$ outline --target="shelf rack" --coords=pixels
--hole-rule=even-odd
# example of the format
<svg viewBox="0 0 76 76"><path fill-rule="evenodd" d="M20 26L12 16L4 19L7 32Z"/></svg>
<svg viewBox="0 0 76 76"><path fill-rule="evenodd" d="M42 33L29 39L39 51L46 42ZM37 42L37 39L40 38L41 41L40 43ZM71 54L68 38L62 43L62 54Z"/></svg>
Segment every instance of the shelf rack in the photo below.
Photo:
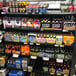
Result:
<svg viewBox="0 0 76 76"><path fill-rule="evenodd" d="M1 31L20 31L20 32L25 32L26 31L26 32L55 32L55 33L57 32L58 33L60 32L62 33L63 32L64 33L72 32L75 33L75 44L72 47L73 48L72 68L71 69L72 71L71 71L71 75L70 76L73 76L74 73L75 73L75 64L76 64L76 30L75 31L71 31L71 30L70 31L67 31L67 30L36 30L36 29L15 29L13 28L11 29L9 28L9 29L7 28L6 29L0 29ZM22 15L25 15L25 16L47 16L48 15L50 16L51 15L52 16L52 15L73 15L73 16L76 16L76 13L46 13L47 14L5 13L5 12L1 12L2 15L21 15L22 16ZM34 70L33 72L37 72L37 73L44 73L45 76L47 76L47 74L50 74L47 72L45 73L43 71L37 71L37 70ZM12 70L17 70L17 69L14 68L6 68L10 70L12 69ZM14 44L15 42L8 42L6 41L6 43L13 43ZM28 75L28 71L26 76L30 76L30 75ZM69 46L64 46L69 48ZM3 0L5 4L5 0ZM22 70L22 69L18 69L18 70ZM39 46L44 45L42 44ZM40 1L40 0L37 0L37 1ZM23 44L23 43L20 43L20 44ZM51 46L48 44L48 46ZM16 42L17 44L18 42ZM45 44L47 46L47 44ZM3 67L0 67L3 68ZM45 0L46 1L46 0ZM50 1L50 0L49 0ZM74 48L73 47L74 47ZM48 76L49 76L49 75Z"/></svg>

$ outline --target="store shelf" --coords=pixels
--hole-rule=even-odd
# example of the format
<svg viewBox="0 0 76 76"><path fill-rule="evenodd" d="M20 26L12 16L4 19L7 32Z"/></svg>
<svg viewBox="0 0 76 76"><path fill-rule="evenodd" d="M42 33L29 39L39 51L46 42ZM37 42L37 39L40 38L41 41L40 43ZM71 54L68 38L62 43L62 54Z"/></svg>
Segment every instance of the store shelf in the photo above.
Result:
<svg viewBox="0 0 76 76"><path fill-rule="evenodd" d="M64 12L66 13L58 12L51 12L44 14L32 14L20 13L15 13L7 12L9 13L5 12L1 12L1 14L12 15L29 15L27 16L31 15L35 16L36 15L75 15L76 13Z"/></svg>
<svg viewBox="0 0 76 76"><path fill-rule="evenodd" d="M44 33L48 32L51 33L49 32L58 33L68 33L73 32L74 34L75 30L50 30L38 29L31 29L27 28L29 29L16 28L7 28L5 29L0 29L0 30L8 32L16 32L14 31L19 32L39 32L37 33L41 32L45 32Z"/></svg>
<svg viewBox="0 0 76 76"><path fill-rule="evenodd" d="M23 71L23 69L14 68L10 67L11 68L7 67L7 69L12 70L18 70Z"/></svg>
<svg viewBox="0 0 76 76"><path fill-rule="evenodd" d="M7 43L16 44L20 44L25 45L38 46L42 46L40 47L44 46L48 46L59 47L65 47L70 48L68 47L73 47L74 44L73 44L70 46L63 45L59 45L47 43L29 43L17 42L9 41L5 41L6 45Z"/></svg>

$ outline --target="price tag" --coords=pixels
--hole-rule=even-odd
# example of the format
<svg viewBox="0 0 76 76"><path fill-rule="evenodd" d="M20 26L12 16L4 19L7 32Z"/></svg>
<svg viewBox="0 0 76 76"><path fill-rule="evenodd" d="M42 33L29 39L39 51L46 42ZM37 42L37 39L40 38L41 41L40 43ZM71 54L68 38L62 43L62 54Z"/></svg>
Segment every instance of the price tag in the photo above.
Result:
<svg viewBox="0 0 76 76"><path fill-rule="evenodd" d="M41 32L42 31L45 29L41 28Z"/></svg>
<svg viewBox="0 0 76 76"><path fill-rule="evenodd" d="M68 30L63 30L63 32L68 32Z"/></svg>
<svg viewBox="0 0 76 76"><path fill-rule="evenodd" d="M23 43L26 44L28 43Z"/></svg>
<svg viewBox="0 0 76 76"><path fill-rule="evenodd" d="M56 74L61 76L61 73L58 73Z"/></svg>
<svg viewBox="0 0 76 76"><path fill-rule="evenodd" d="M7 14L5 12L1 12L1 14Z"/></svg>
<svg viewBox="0 0 76 76"><path fill-rule="evenodd" d="M35 43L30 43L30 45L33 45Z"/></svg>
<svg viewBox="0 0 76 76"><path fill-rule="evenodd" d="M55 45L55 47L59 47L59 45Z"/></svg>
<svg viewBox="0 0 76 76"><path fill-rule="evenodd" d="M23 70L26 71L28 70Z"/></svg>
<svg viewBox="0 0 76 76"><path fill-rule="evenodd" d="M36 45L40 45L40 43L36 43Z"/></svg>
<svg viewBox="0 0 76 76"><path fill-rule="evenodd" d="M49 74L54 75L56 73L51 73Z"/></svg>
<svg viewBox="0 0 76 76"><path fill-rule="evenodd" d="M33 59L37 59L37 56L32 56L29 58Z"/></svg>
<svg viewBox="0 0 76 76"><path fill-rule="evenodd" d="M60 47L64 47L64 45L60 45Z"/></svg>
<svg viewBox="0 0 76 76"><path fill-rule="evenodd" d="M15 58L18 58L20 56L17 54L13 54L14 59Z"/></svg>
<svg viewBox="0 0 76 76"><path fill-rule="evenodd" d="M63 59L56 59L56 62L61 63L63 63Z"/></svg>
<svg viewBox="0 0 76 76"><path fill-rule="evenodd" d="M49 58L47 57L43 57L42 60L47 61L49 61Z"/></svg>

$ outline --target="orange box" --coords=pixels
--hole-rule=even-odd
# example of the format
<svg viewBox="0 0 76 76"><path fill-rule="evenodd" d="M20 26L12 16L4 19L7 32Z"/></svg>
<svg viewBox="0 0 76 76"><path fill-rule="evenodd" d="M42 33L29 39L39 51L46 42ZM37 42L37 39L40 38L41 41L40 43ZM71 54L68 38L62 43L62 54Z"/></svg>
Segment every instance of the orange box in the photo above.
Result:
<svg viewBox="0 0 76 76"><path fill-rule="evenodd" d="M29 55L30 53L30 49L29 45L25 45L27 46L24 45L22 46L21 47L21 51L22 55Z"/></svg>

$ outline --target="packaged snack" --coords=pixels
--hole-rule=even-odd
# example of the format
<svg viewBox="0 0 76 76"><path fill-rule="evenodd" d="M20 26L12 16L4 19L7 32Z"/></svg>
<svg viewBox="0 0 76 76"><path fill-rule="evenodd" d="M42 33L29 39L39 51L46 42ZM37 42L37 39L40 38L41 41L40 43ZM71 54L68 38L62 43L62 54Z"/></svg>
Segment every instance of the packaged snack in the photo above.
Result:
<svg viewBox="0 0 76 76"><path fill-rule="evenodd" d="M25 33L21 34L19 38L20 42L26 43L27 45L27 34L23 34Z"/></svg>
<svg viewBox="0 0 76 76"><path fill-rule="evenodd" d="M57 76L61 75L59 76L61 76L63 71L62 68L57 68L57 71L56 69Z"/></svg>
<svg viewBox="0 0 76 76"><path fill-rule="evenodd" d="M5 56L0 56L0 66L3 67L5 66L6 61L7 57Z"/></svg>
<svg viewBox="0 0 76 76"><path fill-rule="evenodd" d="M75 38L71 33L70 35L64 34L63 37L63 41L65 45L70 46L74 43Z"/></svg>
<svg viewBox="0 0 76 76"><path fill-rule="evenodd" d="M19 42L19 37L18 33L14 32L16 33L13 33L12 40L15 42Z"/></svg>
<svg viewBox="0 0 76 76"><path fill-rule="evenodd" d="M15 19L15 24L14 28L20 28L21 26L21 21L19 17Z"/></svg>
<svg viewBox="0 0 76 76"><path fill-rule="evenodd" d="M3 18L3 22L4 30L6 27L6 20L7 22L6 17Z"/></svg>
<svg viewBox="0 0 76 76"><path fill-rule="evenodd" d="M24 45L21 46L21 51L22 55L29 55L30 51L30 49L29 45L25 46L26 45L22 46Z"/></svg>
<svg viewBox="0 0 76 76"><path fill-rule="evenodd" d="M64 22L64 30L75 30L75 22L73 21L69 21L71 22Z"/></svg>
<svg viewBox="0 0 76 76"><path fill-rule="evenodd" d="M15 18L14 16L11 20L12 24L12 28L16 27L15 26Z"/></svg>
<svg viewBox="0 0 76 76"><path fill-rule="evenodd" d="M5 53L10 54L11 54L11 50L12 52L11 47L13 45L9 44L6 44L5 47Z"/></svg>
<svg viewBox="0 0 76 76"><path fill-rule="evenodd" d="M22 61L22 66L23 70L27 71L29 60L28 58L23 58Z"/></svg>
<svg viewBox="0 0 76 76"><path fill-rule="evenodd" d="M20 55L21 49L20 45L12 45L12 52L13 54L17 54Z"/></svg>
<svg viewBox="0 0 76 76"><path fill-rule="evenodd" d="M12 34L14 34L10 32L6 32L4 36L6 42L7 41L12 41Z"/></svg>
<svg viewBox="0 0 76 76"><path fill-rule="evenodd" d="M41 34L39 32L36 37L36 41L37 43L41 43Z"/></svg>
<svg viewBox="0 0 76 76"><path fill-rule="evenodd" d="M27 25L29 29L30 29L34 28L33 21L33 19L31 17L29 20L28 18Z"/></svg>
<svg viewBox="0 0 76 76"><path fill-rule="evenodd" d="M12 18L8 17L6 20L6 28L12 28Z"/></svg>
<svg viewBox="0 0 76 76"><path fill-rule="evenodd" d="M38 33L36 39L37 43L46 43L46 34L40 33Z"/></svg>
<svg viewBox="0 0 76 76"><path fill-rule="evenodd" d="M62 45L62 35L56 35L56 45Z"/></svg>
<svg viewBox="0 0 76 76"><path fill-rule="evenodd" d="M28 39L29 43L36 43L36 34L34 33L28 33Z"/></svg>
<svg viewBox="0 0 76 76"><path fill-rule="evenodd" d="M34 27L34 29L39 29L40 27L40 20L38 19L34 19L33 23Z"/></svg>
<svg viewBox="0 0 76 76"><path fill-rule="evenodd" d="M62 19L60 18L53 18L51 26L52 31L53 30L61 30L62 28Z"/></svg>
<svg viewBox="0 0 76 76"><path fill-rule="evenodd" d="M56 35L54 34L47 34L47 39L46 37L47 43L54 44L55 44L56 40Z"/></svg>
<svg viewBox="0 0 76 76"><path fill-rule="evenodd" d="M50 19L46 17L47 18L43 18L41 21L41 27L40 25L41 29L47 30L50 30L51 28L50 23L51 23Z"/></svg>
<svg viewBox="0 0 76 76"><path fill-rule="evenodd" d="M56 68L52 67L50 69L49 67L49 71L51 74L55 74L55 69Z"/></svg>
<svg viewBox="0 0 76 76"><path fill-rule="evenodd" d="M39 43L46 43L46 34L41 33L41 42Z"/></svg>
<svg viewBox="0 0 76 76"><path fill-rule="evenodd" d="M19 58L18 59L17 58L15 62L16 68L20 69L21 68L22 60L23 59Z"/></svg>
<svg viewBox="0 0 76 76"><path fill-rule="evenodd" d="M27 19L25 18L24 17L21 21L21 27L24 28L22 29L27 28Z"/></svg>
<svg viewBox="0 0 76 76"><path fill-rule="evenodd" d="M68 76L70 71L70 70L66 68L67 69L63 69L63 71L64 75Z"/></svg>

